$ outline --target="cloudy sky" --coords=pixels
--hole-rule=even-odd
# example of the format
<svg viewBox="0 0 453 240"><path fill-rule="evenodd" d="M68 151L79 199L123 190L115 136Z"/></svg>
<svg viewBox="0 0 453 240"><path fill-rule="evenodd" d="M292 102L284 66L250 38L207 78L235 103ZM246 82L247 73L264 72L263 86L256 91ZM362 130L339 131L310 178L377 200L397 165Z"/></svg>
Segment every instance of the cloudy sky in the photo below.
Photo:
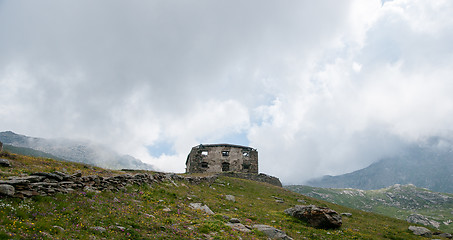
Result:
<svg viewBox="0 0 453 240"><path fill-rule="evenodd" d="M165 171L183 172L186 156L192 147L201 143L231 143L251 146L259 150L260 171L280 177L285 183L298 183L327 174L340 174L356 170L398 150L398 146L429 136L443 134L453 129L453 1L447 0L264 1L260 0L238 1L167 1L163 0L49 1L0 0L0 131L9 130L34 137L85 139L112 146L121 153L132 155Z"/></svg>

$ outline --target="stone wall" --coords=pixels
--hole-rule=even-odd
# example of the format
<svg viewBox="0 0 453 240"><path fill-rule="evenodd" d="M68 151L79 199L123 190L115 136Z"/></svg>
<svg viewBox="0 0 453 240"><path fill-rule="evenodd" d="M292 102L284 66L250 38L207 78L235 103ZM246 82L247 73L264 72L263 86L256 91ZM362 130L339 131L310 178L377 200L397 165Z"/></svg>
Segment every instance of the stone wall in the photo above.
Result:
<svg viewBox="0 0 453 240"><path fill-rule="evenodd" d="M103 177L95 175L83 176L80 172L75 174L70 175L59 172L47 173L43 172L39 172L23 177L11 177L6 180L0 180L0 193L10 196L24 198L39 195L43 196L58 193L68 193L74 191L99 191L106 190L117 191L123 188L129 184L136 184L140 185L145 184L150 184L161 181L162 177L158 175L154 175L143 173L135 174L133 175L127 174L110 177Z"/></svg>
<svg viewBox="0 0 453 240"><path fill-rule="evenodd" d="M56 171L51 173L43 172L34 173L28 176L16 177L11 177L4 180L0 180L0 195L14 197L22 198L40 195L41 196L52 195L58 193L69 193L75 191L119 191L129 185L137 184L136 185L151 184L168 181L178 186L173 180L185 181L191 184L197 184L206 183L211 184L221 175L269 183L281 187L280 179L264 174L255 174L233 173L233 172L203 176L192 176L164 173L145 173L125 174L108 177L103 177L95 175L82 176L80 172L71 175Z"/></svg>
<svg viewBox="0 0 453 240"><path fill-rule="evenodd" d="M186 173L212 173L229 172L258 173L258 153L256 149L249 147L227 144L212 144L206 145L200 144L200 145L193 147L187 158L186 165Z"/></svg>
<svg viewBox="0 0 453 240"><path fill-rule="evenodd" d="M282 187L282 183L280 182L279 178L264 174L265 173L255 174L238 173L234 172L228 172L226 173L221 173L221 175L229 177L233 177L238 178L251 180L261 182L268 183L277 186Z"/></svg>

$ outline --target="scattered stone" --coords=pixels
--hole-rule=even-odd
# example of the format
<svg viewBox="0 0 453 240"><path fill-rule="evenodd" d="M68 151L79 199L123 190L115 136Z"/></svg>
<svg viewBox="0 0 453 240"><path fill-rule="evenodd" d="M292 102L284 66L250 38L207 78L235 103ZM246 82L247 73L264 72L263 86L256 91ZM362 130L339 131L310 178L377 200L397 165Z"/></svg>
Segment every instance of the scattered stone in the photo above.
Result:
<svg viewBox="0 0 453 240"><path fill-rule="evenodd" d="M5 167L11 167L11 164L9 160L7 159L0 159L0 166Z"/></svg>
<svg viewBox="0 0 453 240"><path fill-rule="evenodd" d="M411 214L411 215L407 217L406 221L410 223L420 224L423 225L428 226L432 226L436 228L438 228L440 227L440 223L433 220L431 220L424 216L419 214Z"/></svg>
<svg viewBox="0 0 453 240"><path fill-rule="evenodd" d="M293 238L290 237L284 232L271 226L258 224L259 225L253 225L252 227L265 234L270 238L273 239L292 240Z"/></svg>
<svg viewBox="0 0 453 240"><path fill-rule="evenodd" d="M248 233L249 232L251 232L251 230L244 225L240 223L226 223L226 225L234 229L235 230Z"/></svg>
<svg viewBox="0 0 453 240"><path fill-rule="evenodd" d="M228 221L231 223L240 223L240 220L237 218L232 218Z"/></svg>
<svg viewBox="0 0 453 240"><path fill-rule="evenodd" d="M284 201L282 200L275 200L275 202L280 203L284 203Z"/></svg>
<svg viewBox="0 0 453 240"><path fill-rule="evenodd" d="M52 227L60 232L64 232L66 230L60 226L55 225L55 226Z"/></svg>
<svg viewBox="0 0 453 240"><path fill-rule="evenodd" d="M144 216L148 217L155 218L155 216L150 214L145 213Z"/></svg>
<svg viewBox="0 0 453 240"><path fill-rule="evenodd" d="M15 188L13 186L6 184L0 184L0 195L13 196L15 193Z"/></svg>
<svg viewBox="0 0 453 240"><path fill-rule="evenodd" d="M215 213L206 205L201 204L203 203L190 203L189 206L194 209L197 210L201 210L208 214L212 215Z"/></svg>
<svg viewBox="0 0 453 240"><path fill-rule="evenodd" d="M227 195L225 196L226 200L234 202L236 201L235 198L235 196L231 195Z"/></svg>
<svg viewBox="0 0 453 240"><path fill-rule="evenodd" d="M306 222L311 226L317 228L328 229L337 228L341 227L342 223L341 215L340 215L335 211L331 209L323 207L318 207L314 205L296 205L295 207L287 209L284 212L289 215L299 219Z"/></svg>
<svg viewBox="0 0 453 240"><path fill-rule="evenodd" d="M413 232L414 236L415 235L426 237L432 237L432 232L428 229L424 227L411 226L410 225L408 229Z"/></svg>
<svg viewBox="0 0 453 240"><path fill-rule="evenodd" d="M171 209L167 207L167 208L162 209L162 211L166 212L170 212L171 210Z"/></svg>
<svg viewBox="0 0 453 240"><path fill-rule="evenodd" d="M352 213L346 213L348 212L344 213L341 213L341 216L350 217L352 217Z"/></svg>
<svg viewBox="0 0 453 240"><path fill-rule="evenodd" d="M91 227L89 228L95 231L104 232L107 230L103 227L95 226L97 227Z"/></svg>
<svg viewBox="0 0 453 240"><path fill-rule="evenodd" d="M115 227L121 231L125 231L126 229L126 228L121 226L117 226Z"/></svg>
<svg viewBox="0 0 453 240"><path fill-rule="evenodd" d="M306 203L306 201L302 199L297 199L297 202L304 203Z"/></svg>

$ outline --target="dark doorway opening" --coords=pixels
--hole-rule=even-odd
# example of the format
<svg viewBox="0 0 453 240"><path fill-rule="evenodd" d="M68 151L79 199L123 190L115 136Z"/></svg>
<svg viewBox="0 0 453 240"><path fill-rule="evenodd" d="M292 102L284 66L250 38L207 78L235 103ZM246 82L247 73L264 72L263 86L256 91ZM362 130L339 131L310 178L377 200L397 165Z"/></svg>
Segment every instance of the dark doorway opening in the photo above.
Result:
<svg viewBox="0 0 453 240"><path fill-rule="evenodd" d="M230 164L226 162L223 162L222 165L222 171L225 172L229 171L230 169Z"/></svg>

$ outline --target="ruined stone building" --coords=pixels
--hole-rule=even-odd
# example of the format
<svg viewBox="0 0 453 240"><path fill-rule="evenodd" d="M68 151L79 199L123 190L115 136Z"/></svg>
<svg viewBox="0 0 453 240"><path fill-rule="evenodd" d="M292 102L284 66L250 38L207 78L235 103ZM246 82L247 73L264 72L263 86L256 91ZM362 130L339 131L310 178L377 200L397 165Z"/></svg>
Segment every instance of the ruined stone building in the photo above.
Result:
<svg viewBox="0 0 453 240"><path fill-rule="evenodd" d="M187 158L186 165L186 173L201 173L206 172L208 173L225 172L258 173L258 154L257 150L250 147L228 144L200 144L200 145L193 147Z"/></svg>

